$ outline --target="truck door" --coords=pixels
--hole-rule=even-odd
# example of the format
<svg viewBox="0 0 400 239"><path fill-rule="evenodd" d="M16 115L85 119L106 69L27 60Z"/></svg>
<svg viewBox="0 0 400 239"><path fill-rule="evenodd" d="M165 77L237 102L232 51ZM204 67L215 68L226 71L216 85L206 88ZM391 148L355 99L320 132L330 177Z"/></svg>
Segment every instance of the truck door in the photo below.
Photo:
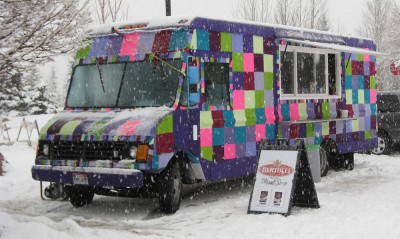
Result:
<svg viewBox="0 0 400 239"><path fill-rule="evenodd" d="M233 130L234 122L225 122L227 118L226 115L228 111L232 112L231 108L229 82L229 59L223 62L209 61L202 61L201 64L202 86L202 97L204 98L204 102L201 108L200 117L200 139L201 155L207 165L207 170L208 174L205 176L212 180L223 179L226 175L226 171L230 168L224 166L225 160L228 158L232 159L236 158L235 151L228 152L229 142L234 140L234 135L229 135L225 127L231 124ZM234 121L233 117L230 118Z"/></svg>

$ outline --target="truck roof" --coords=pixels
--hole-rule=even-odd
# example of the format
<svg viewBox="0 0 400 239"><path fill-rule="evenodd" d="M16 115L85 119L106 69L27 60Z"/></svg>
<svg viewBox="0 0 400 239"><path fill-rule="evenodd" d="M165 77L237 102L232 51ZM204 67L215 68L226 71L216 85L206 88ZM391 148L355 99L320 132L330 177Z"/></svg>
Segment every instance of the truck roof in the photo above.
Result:
<svg viewBox="0 0 400 239"><path fill-rule="evenodd" d="M263 23L243 20L222 19L193 16L189 17L181 16L183 17L165 17L157 19L141 20L117 22L113 23L95 26L89 29L87 33L90 36L113 34L113 28L124 33L138 31L151 31L168 28L192 28L245 34L279 38L286 38L322 42L339 44L375 50L375 45L371 39L362 37L352 36L344 34L305 28Z"/></svg>

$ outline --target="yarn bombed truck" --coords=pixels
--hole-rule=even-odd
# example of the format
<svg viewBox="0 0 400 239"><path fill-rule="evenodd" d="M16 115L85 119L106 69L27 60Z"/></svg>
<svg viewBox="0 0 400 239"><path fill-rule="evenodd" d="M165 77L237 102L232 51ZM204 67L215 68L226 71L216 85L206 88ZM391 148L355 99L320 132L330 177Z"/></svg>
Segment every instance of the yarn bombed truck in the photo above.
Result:
<svg viewBox="0 0 400 239"><path fill-rule="evenodd" d="M196 18L166 18L161 21L147 21L136 23L118 23L91 29L86 46L78 51L64 110L48 122L41 130L35 164L32 168L32 175L35 180L51 182L44 195L57 198L62 191L74 206L82 206L91 202L95 194L126 196L139 195L158 196L161 209L166 212L174 212L180 207L182 184L226 179L255 173L258 149L261 140L266 139L272 144L283 140L292 146L296 139L303 139L309 149L318 149L321 175L325 176L329 167L338 168L343 166L353 169L353 152L373 149L377 144L375 57L378 53L372 40L339 35L332 33L274 25Z"/></svg>

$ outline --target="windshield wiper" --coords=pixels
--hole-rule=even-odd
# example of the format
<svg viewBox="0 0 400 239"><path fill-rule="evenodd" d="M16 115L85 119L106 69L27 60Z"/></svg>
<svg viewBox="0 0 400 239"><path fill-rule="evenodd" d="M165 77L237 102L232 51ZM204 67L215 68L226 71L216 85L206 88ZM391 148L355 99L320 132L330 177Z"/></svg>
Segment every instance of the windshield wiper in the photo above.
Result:
<svg viewBox="0 0 400 239"><path fill-rule="evenodd" d="M122 89L125 77L126 70L127 66L127 63L125 63L123 71L121 78L121 81L117 97L116 105L118 108L119 104L119 101L121 94Z"/></svg>
<svg viewBox="0 0 400 239"><path fill-rule="evenodd" d="M99 73L99 77L102 87L104 94L105 92L104 83L102 77L102 72L98 63L97 61L97 68Z"/></svg>
<svg viewBox="0 0 400 239"><path fill-rule="evenodd" d="M163 86L164 89L166 85L166 75L164 69L162 61L160 64L160 70L161 78Z"/></svg>

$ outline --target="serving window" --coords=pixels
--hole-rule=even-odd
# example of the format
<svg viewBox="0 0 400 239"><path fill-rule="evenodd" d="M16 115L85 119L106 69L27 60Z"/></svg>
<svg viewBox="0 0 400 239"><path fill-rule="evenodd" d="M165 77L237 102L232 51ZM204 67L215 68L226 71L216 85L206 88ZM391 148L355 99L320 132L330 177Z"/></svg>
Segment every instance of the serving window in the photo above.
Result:
<svg viewBox="0 0 400 239"><path fill-rule="evenodd" d="M284 98L319 98L340 97L340 86L339 71L340 65L339 58L339 54L331 52L327 49L322 49L302 47L292 46L280 45L280 76L281 96Z"/></svg>

